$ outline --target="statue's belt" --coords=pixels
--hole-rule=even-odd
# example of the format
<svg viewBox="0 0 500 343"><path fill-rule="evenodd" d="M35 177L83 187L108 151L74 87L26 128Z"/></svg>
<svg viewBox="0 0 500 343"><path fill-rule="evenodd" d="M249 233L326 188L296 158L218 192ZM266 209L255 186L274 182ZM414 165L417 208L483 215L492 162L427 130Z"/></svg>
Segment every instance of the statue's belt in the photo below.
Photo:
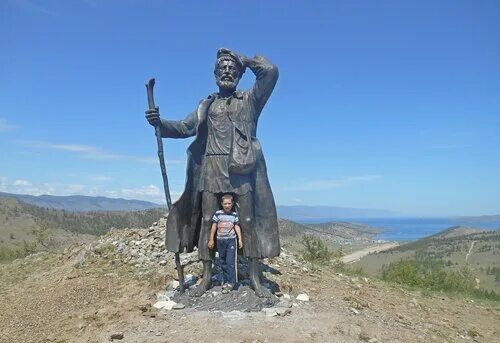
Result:
<svg viewBox="0 0 500 343"><path fill-rule="evenodd" d="M205 154L205 157L212 156L229 156L229 153L209 153Z"/></svg>

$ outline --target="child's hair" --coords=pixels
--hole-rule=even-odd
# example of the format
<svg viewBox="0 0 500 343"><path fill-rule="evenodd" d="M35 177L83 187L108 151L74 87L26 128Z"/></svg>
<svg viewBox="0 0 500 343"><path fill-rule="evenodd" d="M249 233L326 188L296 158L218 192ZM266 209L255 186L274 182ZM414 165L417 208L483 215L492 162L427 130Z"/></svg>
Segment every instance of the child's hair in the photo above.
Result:
<svg viewBox="0 0 500 343"><path fill-rule="evenodd" d="M224 194L221 199L221 203L222 202L225 200L231 200L233 202L234 200L232 195L230 194Z"/></svg>

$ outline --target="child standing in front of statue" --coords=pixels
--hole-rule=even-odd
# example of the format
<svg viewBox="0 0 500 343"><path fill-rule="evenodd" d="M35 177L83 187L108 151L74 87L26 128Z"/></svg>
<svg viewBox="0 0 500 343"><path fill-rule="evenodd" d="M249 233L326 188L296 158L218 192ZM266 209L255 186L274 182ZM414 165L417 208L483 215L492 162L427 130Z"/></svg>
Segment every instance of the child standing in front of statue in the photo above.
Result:
<svg viewBox="0 0 500 343"><path fill-rule="evenodd" d="M215 212L212 219L213 223L211 227L210 235L208 245L209 249L213 249L215 245L215 235L217 235L217 249L219 256L220 265L223 272L223 286L222 292L227 293L232 290L237 282L237 249L243 248L243 243L239 221L238 214L233 211L234 200L232 194L224 194L221 200L222 209Z"/></svg>

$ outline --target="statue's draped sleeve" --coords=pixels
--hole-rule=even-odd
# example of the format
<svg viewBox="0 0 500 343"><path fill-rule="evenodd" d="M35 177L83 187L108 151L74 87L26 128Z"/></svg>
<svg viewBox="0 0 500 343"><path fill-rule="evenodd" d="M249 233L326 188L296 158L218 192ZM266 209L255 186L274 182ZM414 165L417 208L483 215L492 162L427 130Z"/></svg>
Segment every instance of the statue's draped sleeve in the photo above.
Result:
<svg viewBox="0 0 500 343"><path fill-rule="evenodd" d="M161 119L161 134L163 138L185 138L193 136L196 134L196 129L198 122L197 112L195 111L190 114L184 119L179 121Z"/></svg>
<svg viewBox="0 0 500 343"><path fill-rule="evenodd" d="M262 56L256 56L252 59L248 59L247 66L256 76L256 81L253 87L250 91L251 102L254 108L255 120L257 120L264 106L268 100L276 84L279 75L278 68L264 57Z"/></svg>

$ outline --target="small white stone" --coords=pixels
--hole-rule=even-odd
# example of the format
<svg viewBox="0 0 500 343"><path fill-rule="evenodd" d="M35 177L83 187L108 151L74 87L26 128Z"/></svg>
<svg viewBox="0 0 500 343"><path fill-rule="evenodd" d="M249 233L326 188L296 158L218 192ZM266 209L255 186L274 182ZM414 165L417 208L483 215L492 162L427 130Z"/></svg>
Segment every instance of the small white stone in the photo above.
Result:
<svg viewBox="0 0 500 343"><path fill-rule="evenodd" d="M165 300L167 301L159 301L154 304L153 307L158 309L162 309L171 310L177 303L173 301L169 300Z"/></svg>
<svg viewBox="0 0 500 343"><path fill-rule="evenodd" d="M286 293L284 293L283 296L284 299L291 299L290 295Z"/></svg>
<svg viewBox="0 0 500 343"><path fill-rule="evenodd" d="M356 309L352 307L351 307L348 309L356 315L358 315L360 312Z"/></svg>
<svg viewBox="0 0 500 343"><path fill-rule="evenodd" d="M310 300L308 295L306 293L302 293L302 294L297 295L296 299L300 301L307 302Z"/></svg>

